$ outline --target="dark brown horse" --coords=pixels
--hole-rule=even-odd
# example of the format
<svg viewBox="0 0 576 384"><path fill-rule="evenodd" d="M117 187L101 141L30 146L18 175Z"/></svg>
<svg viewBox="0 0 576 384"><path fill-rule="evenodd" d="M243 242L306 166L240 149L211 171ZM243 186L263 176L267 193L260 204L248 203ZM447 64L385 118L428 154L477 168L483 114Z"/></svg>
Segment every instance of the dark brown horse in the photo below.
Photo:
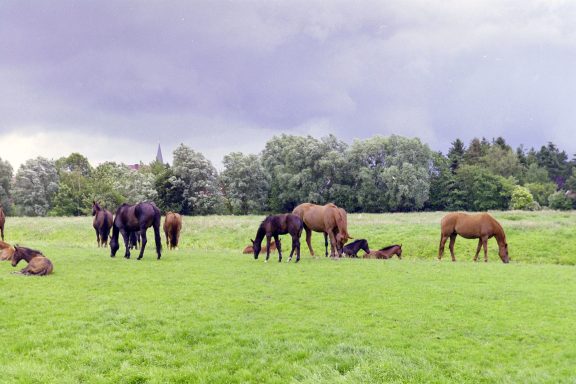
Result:
<svg viewBox="0 0 576 384"><path fill-rule="evenodd" d="M479 239L474 261L478 260L479 253L482 247L484 248L484 261L488 262L487 251L487 242L491 237L495 237L499 248L499 255L503 263L509 263L508 247L504 231L500 223L487 213L470 214L456 212L448 214L441 219L441 236L438 257L439 261L442 257L446 240L450 238L449 248L451 253L452 261L456 261L454 253L454 245L457 234L468 239Z"/></svg>
<svg viewBox="0 0 576 384"><path fill-rule="evenodd" d="M364 258L373 259L389 259L396 255L400 260L402 257L402 244L398 245L394 245L388 246L376 251L373 251L369 253L364 255Z"/></svg>
<svg viewBox="0 0 576 384"><path fill-rule="evenodd" d="M303 203L294 208L292 213L300 217L304 223L304 229L306 232L306 241L312 257L314 254L311 244L311 231L320 232L324 233L325 243L325 255L328 256L328 238L330 239L331 249L331 256L334 257L336 253L340 256L344 245L348 239L352 239L347 232L347 218L346 211L331 203L322 206L309 203Z"/></svg>
<svg viewBox="0 0 576 384"><path fill-rule="evenodd" d="M5 218L5 214L3 210L2 204L0 202L0 226L1 238L3 242L4 240L4 234Z"/></svg>
<svg viewBox="0 0 576 384"><path fill-rule="evenodd" d="M362 248L366 254L370 253L370 251L368 243L366 239L358 239L347 245L343 247L342 253L350 257L358 257L357 254Z"/></svg>
<svg viewBox="0 0 576 384"><path fill-rule="evenodd" d="M93 226L95 230L98 247L106 247L108 243L108 239L113 222L113 216L111 212L103 208L95 201L93 201L92 211L92 215L94 216L93 222Z"/></svg>
<svg viewBox="0 0 576 384"><path fill-rule="evenodd" d="M157 259L161 259L161 251L162 247L160 233L160 229L161 213L154 203L148 202L143 202L135 205L122 204L117 210L113 222L112 236L110 241L111 257L115 257L116 252L119 248L119 235L121 232L125 245L125 258L130 258L130 251L129 236L131 232L140 231L141 240L141 247L138 259L139 261L143 256L147 242L146 229L152 225L154 232L157 255Z"/></svg>
<svg viewBox="0 0 576 384"><path fill-rule="evenodd" d="M243 254L252 254L254 253L254 249L252 245L249 245L245 247L243 251ZM268 251L272 252L277 250L277 247L275 241L271 241L270 246L270 250Z"/></svg>
<svg viewBox="0 0 576 384"><path fill-rule="evenodd" d="M11 263L14 268L23 259L29 264L18 273L26 275L34 275L43 276L52 273L53 269L53 265L49 259L47 258L39 251L24 247L14 246L14 252L11 258Z"/></svg>
<svg viewBox="0 0 576 384"><path fill-rule="evenodd" d="M297 215L289 214L280 214L266 217L262 222L258 228L255 240L251 240L254 252L254 258L257 259L261 249L261 242L265 236L267 241L266 246L267 250L266 261L267 262L269 258L271 245L271 237L274 237L279 255L279 263L282 259L281 248L281 244L278 236L280 235L289 233L292 238L292 247L289 259L290 262L295 251L296 251L296 262L300 261L300 238L303 228L303 222Z"/></svg>
<svg viewBox="0 0 576 384"><path fill-rule="evenodd" d="M178 249L179 238L182 225L182 218L180 214L172 212L167 212L165 218L163 227L165 234L167 246L170 249Z"/></svg>

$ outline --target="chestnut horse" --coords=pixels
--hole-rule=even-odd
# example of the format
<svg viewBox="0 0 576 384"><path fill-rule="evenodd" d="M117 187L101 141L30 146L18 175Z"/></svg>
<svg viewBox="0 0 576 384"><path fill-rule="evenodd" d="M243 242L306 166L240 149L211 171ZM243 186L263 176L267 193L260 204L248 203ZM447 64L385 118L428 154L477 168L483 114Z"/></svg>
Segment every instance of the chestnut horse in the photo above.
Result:
<svg viewBox="0 0 576 384"><path fill-rule="evenodd" d="M245 247L243 251L243 254L253 254L254 250L252 245L249 245ZM277 247L275 242L274 240L270 242L270 247L269 251L272 252L277 250Z"/></svg>
<svg viewBox="0 0 576 384"><path fill-rule="evenodd" d="M111 257L115 257L116 252L119 248L119 235L121 232L125 245L125 258L130 258L130 232L139 231L141 238L141 247L138 259L139 261L143 256L147 242L146 231L148 227L152 226L154 230L155 241L157 254L157 259L161 259L161 251L162 247L160 233L160 229L161 213L154 203L148 202L144 202L134 205L122 204L117 210L113 221L112 236L110 241Z"/></svg>
<svg viewBox="0 0 576 384"><path fill-rule="evenodd" d="M166 215L163 227L165 233L167 246L170 249L178 249L178 245L180 233L182 225L182 219L180 214L172 212L167 212Z"/></svg>
<svg viewBox="0 0 576 384"><path fill-rule="evenodd" d="M53 265L49 259L47 258L39 251L24 247L14 246L14 252L11 258L11 263L14 268L23 258L28 264L22 271L17 272L25 275L34 275L43 276L52 273L53 269Z"/></svg>
<svg viewBox="0 0 576 384"><path fill-rule="evenodd" d="M266 217L262 222L258 228L255 240L251 240L254 253L254 258L257 259L261 249L261 244L265 235L267 240L266 246L267 250L266 261L267 262L269 258L271 246L271 237L274 237L279 255L279 263L282 259L281 248L281 244L278 236L282 234L290 234L292 238L292 247L289 259L290 262L295 251L296 251L296 263L300 260L300 239L303 228L303 222L297 215L291 214L280 214Z"/></svg>
<svg viewBox="0 0 576 384"><path fill-rule="evenodd" d="M479 239L474 261L477 261L482 246L484 250L484 261L488 262L487 251L487 242L491 237L495 237L499 248L499 255L503 263L509 263L508 247L504 231L500 223L487 213L469 214L458 212L454 212L448 214L441 219L441 237L439 249L438 259L441 260L444 250L446 240L450 238L449 248L451 253L452 261L456 261L454 253L454 245L457 234L468 239Z"/></svg>
<svg viewBox="0 0 576 384"><path fill-rule="evenodd" d="M396 245L391 245L376 251L372 251L369 253L364 255L364 258L373 259L389 259L396 255L401 259L402 253L402 245Z"/></svg>
<svg viewBox="0 0 576 384"><path fill-rule="evenodd" d="M103 208L95 201L93 201L92 210L92 214L94 217L93 222L93 226L96 232L96 236L98 247L106 247L108 243L108 239L113 222L113 216L111 212Z"/></svg>
<svg viewBox="0 0 576 384"><path fill-rule="evenodd" d="M304 223L304 229L306 232L306 241L311 255L314 256L314 252L311 245L311 231L320 232L324 232L325 246L325 256L328 256L328 237L330 238L331 250L331 257L334 257L336 253L341 256L343 246L348 240L353 238L349 236L347 229L347 218L346 211L331 203L322 206L309 203L303 203L294 208L292 213L300 217Z"/></svg>
<svg viewBox="0 0 576 384"><path fill-rule="evenodd" d="M1 238L3 242L4 240L4 233L5 217L5 213L4 213L2 205L0 203L0 226Z"/></svg>
<svg viewBox="0 0 576 384"><path fill-rule="evenodd" d="M15 250L11 245L3 241L0 241L0 261L12 260L11 259L13 254Z"/></svg>

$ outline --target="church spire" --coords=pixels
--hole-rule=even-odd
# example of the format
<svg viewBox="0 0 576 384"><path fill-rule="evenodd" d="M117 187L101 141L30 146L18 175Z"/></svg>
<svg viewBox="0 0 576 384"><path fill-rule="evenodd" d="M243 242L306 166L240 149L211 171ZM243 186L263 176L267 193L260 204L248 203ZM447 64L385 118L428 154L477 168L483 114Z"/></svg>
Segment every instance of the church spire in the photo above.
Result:
<svg viewBox="0 0 576 384"><path fill-rule="evenodd" d="M158 146L156 158L156 161L162 164L164 164L163 159L160 143L159 142Z"/></svg>

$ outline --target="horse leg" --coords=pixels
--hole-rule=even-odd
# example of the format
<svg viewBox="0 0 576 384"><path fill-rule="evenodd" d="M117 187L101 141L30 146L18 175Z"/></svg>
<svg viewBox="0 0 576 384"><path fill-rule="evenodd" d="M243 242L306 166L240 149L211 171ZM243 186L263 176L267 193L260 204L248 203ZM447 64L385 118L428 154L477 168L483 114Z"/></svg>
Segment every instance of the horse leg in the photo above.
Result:
<svg viewBox="0 0 576 384"><path fill-rule="evenodd" d="M2 241L4 241L4 226L1 226L0 229Z"/></svg>
<svg viewBox="0 0 576 384"><path fill-rule="evenodd" d="M439 249L438 256L438 260L441 260L442 257L444 252L445 243L449 237L442 234L441 237Z"/></svg>
<svg viewBox="0 0 576 384"><path fill-rule="evenodd" d="M452 261L454 262L456 261L454 253L454 248L455 240L457 235L455 233L450 235L450 240L449 247L451 254Z"/></svg>
<svg viewBox="0 0 576 384"><path fill-rule="evenodd" d="M330 256L332 257L336 257L336 252L334 251L338 249L337 248L336 239L334 234L333 231L330 231L329 234L331 246L331 252Z"/></svg>
<svg viewBox="0 0 576 384"><path fill-rule="evenodd" d="M96 233L97 244L99 248L101 245L99 231L98 229L95 229Z"/></svg>
<svg viewBox="0 0 576 384"><path fill-rule="evenodd" d="M162 244L159 225L160 224L153 226L154 230L155 242L157 254L157 260L161 259Z"/></svg>
<svg viewBox="0 0 576 384"><path fill-rule="evenodd" d="M279 261L280 263L282 259L281 250L281 245L280 241L278 237L278 235L274 235L274 238L277 246L277 250L279 255Z"/></svg>
<svg viewBox="0 0 576 384"><path fill-rule="evenodd" d="M125 229L121 229L120 232L124 240L125 246L125 255L124 257L128 259L130 258L130 235Z"/></svg>
<svg viewBox="0 0 576 384"><path fill-rule="evenodd" d="M265 262L268 262L269 257L270 253L270 242L271 236L267 234L266 237L266 250L267 252Z"/></svg>
<svg viewBox="0 0 576 384"><path fill-rule="evenodd" d="M482 240L484 252L484 261L487 262L488 262L487 249L487 245L488 239L487 237L483 237Z"/></svg>
<svg viewBox="0 0 576 384"><path fill-rule="evenodd" d="M164 231L166 239L166 243L167 249L171 249L170 246L170 238L168 230L165 229Z"/></svg>
<svg viewBox="0 0 576 384"><path fill-rule="evenodd" d="M475 261L473 262L477 262L479 254L480 251L483 243L482 242L482 238L479 238L478 243L477 249L473 260Z"/></svg>
<svg viewBox="0 0 576 384"><path fill-rule="evenodd" d="M140 232L141 238L142 239L141 242L140 252L138 257L137 260L141 260L141 259L143 256L147 242L146 228L141 228Z"/></svg>
<svg viewBox="0 0 576 384"><path fill-rule="evenodd" d="M324 233L325 247L325 257L329 256L328 255L328 235L325 231ZM333 253L333 249L331 249L331 257Z"/></svg>
<svg viewBox="0 0 576 384"><path fill-rule="evenodd" d="M304 224L304 228L306 232L306 240L311 256L314 256L314 252L311 245L311 230L305 225Z"/></svg>
<svg viewBox="0 0 576 384"><path fill-rule="evenodd" d="M295 235L291 235L292 239L292 245L290 254L288 262L290 262L292 259L293 255L295 251L296 242L297 240Z"/></svg>

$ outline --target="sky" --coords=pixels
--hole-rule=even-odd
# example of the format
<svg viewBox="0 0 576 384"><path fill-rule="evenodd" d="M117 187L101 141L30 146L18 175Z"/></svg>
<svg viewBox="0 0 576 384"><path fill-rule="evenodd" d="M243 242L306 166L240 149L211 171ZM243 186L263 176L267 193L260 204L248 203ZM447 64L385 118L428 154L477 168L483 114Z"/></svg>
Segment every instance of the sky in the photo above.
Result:
<svg viewBox="0 0 576 384"><path fill-rule="evenodd" d="M537 0L471 0L283 1L59 0L0 0L0 158L9 161L16 170L25 160L39 156L55 159L79 151L94 165L107 161L132 163L153 161L160 142L166 161L171 161L173 151L181 142L205 155L220 169L223 156L229 152L259 153L270 138L281 133L319 137L332 134L349 143L376 135L418 137L432 149L446 152L456 137L468 144L473 137L504 137L511 146L539 147L551 141L572 156L576 151L576 1Z"/></svg>

